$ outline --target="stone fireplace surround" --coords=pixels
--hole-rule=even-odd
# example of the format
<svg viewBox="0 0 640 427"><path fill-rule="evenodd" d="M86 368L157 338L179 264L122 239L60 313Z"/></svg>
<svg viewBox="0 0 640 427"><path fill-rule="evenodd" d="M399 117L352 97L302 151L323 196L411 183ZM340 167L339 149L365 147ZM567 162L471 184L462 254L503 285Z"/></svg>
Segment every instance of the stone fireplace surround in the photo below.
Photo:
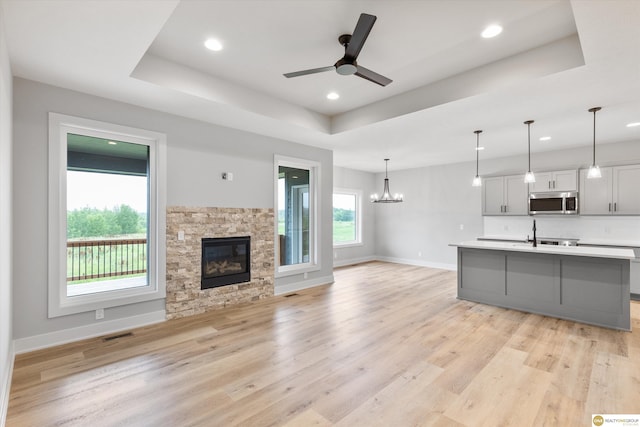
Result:
<svg viewBox="0 0 640 427"><path fill-rule="evenodd" d="M248 302L269 297L274 295L274 216L273 209L261 208L241 208L187 207L173 206L167 208L166 293L166 318L173 319L194 315L236 304ZM233 237L251 235L251 281L209 289L201 290L201 263L202 237ZM184 231L184 240L178 240L178 231Z"/></svg>

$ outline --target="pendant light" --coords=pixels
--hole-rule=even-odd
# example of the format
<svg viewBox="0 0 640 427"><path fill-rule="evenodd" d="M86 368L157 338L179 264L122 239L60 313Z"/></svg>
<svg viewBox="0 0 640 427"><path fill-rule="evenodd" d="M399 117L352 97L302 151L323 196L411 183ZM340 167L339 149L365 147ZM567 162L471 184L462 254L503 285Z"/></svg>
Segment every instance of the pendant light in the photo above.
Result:
<svg viewBox="0 0 640 427"><path fill-rule="evenodd" d="M600 169L598 165L596 165L595 158L595 145L596 137L595 139L596 125L596 112L602 109L601 107L594 107L588 110L588 111L593 113L593 160L592 164L589 168L587 176L588 179L601 178L601 173Z"/></svg>
<svg viewBox="0 0 640 427"><path fill-rule="evenodd" d="M476 134L476 174L473 180L472 185L472 186L476 187L480 187L482 185L482 181L480 177L479 176L479 134L483 132L482 130L477 130L473 132Z"/></svg>
<svg viewBox="0 0 640 427"><path fill-rule="evenodd" d="M528 128L528 170L526 174L525 173L524 182L527 183L535 183L535 176L531 170L531 164L530 135L530 125L535 122L532 120L528 120L523 123L526 124Z"/></svg>
<svg viewBox="0 0 640 427"><path fill-rule="evenodd" d="M388 164L389 158L384 159L385 163L385 172L384 187L382 197L380 198L377 193L371 195L371 201L374 203L398 203L403 201L403 195L397 193L391 196L389 188L388 169Z"/></svg>

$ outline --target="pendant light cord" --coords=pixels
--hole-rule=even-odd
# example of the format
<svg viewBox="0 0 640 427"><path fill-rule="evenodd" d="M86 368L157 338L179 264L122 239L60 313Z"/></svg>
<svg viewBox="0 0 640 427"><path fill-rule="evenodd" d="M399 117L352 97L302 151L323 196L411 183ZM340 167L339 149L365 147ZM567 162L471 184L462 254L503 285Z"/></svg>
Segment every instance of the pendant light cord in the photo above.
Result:
<svg viewBox="0 0 640 427"><path fill-rule="evenodd" d="M477 135L476 152L476 177L480 176L479 175L479 134L482 133L482 130L477 130L473 132Z"/></svg>
<svg viewBox="0 0 640 427"><path fill-rule="evenodd" d="M595 158L596 148L595 150L596 134L596 112L601 110L601 107L593 107L588 110L589 112L593 112L593 159L592 166L596 166Z"/></svg>

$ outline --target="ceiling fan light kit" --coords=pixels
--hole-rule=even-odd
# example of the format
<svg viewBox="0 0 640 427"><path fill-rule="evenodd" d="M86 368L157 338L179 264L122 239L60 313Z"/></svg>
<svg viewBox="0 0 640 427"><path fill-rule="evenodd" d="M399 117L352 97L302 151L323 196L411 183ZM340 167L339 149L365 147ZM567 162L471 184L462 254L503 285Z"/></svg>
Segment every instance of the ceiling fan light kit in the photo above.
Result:
<svg viewBox="0 0 640 427"><path fill-rule="evenodd" d="M358 65L357 58L377 18L376 16L363 13L362 12L352 35L346 34L340 35L338 39L339 43L345 48L345 55L332 66L311 69L287 73L283 75L289 78L335 70L339 75L355 75L362 78L382 86L390 84L392 80L362 66Z"/></svg>

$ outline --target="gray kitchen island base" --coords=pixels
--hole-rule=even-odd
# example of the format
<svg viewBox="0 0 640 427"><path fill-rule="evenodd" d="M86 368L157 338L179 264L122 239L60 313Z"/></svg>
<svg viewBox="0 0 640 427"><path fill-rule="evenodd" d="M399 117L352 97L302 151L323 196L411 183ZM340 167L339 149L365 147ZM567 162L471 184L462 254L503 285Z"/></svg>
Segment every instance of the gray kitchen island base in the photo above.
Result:
<svg viewBox="0 0 640 427"><path fill-rule="evenodd" d="M628 259L621 259L495 250L458 247L458 298L483 303L566 319L621 330L630 331L630 263Z"/></svg>

